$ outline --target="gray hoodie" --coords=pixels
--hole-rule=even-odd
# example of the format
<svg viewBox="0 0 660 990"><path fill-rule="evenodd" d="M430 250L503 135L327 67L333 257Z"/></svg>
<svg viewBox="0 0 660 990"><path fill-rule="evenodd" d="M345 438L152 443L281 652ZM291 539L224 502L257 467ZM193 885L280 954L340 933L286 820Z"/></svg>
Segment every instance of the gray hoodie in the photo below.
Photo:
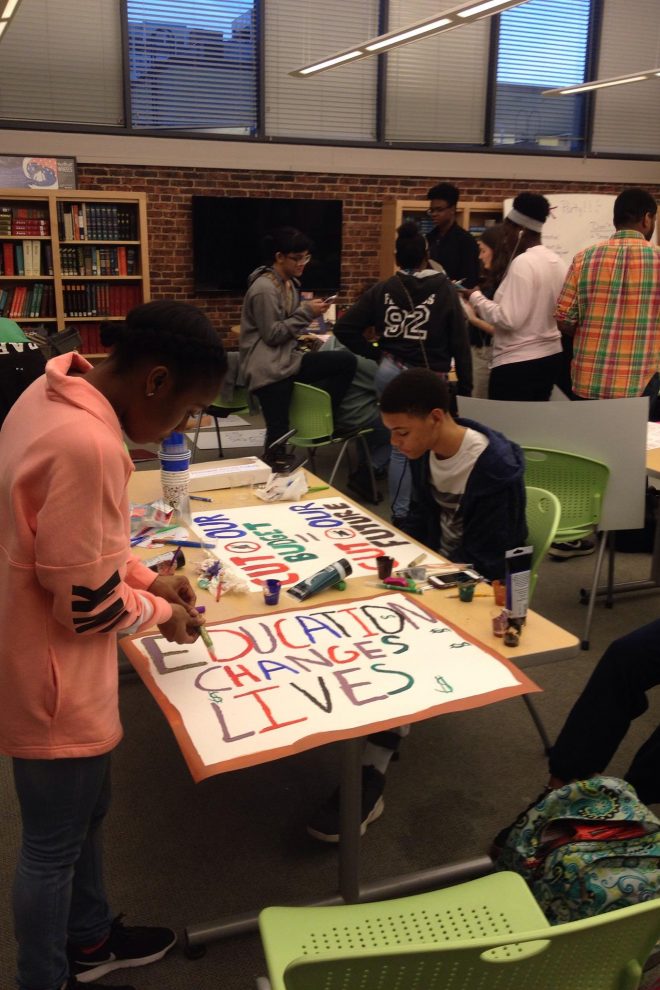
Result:
<svg viewBox="0 0 660 990"><path fill-rule="evenodd" d="M248 278L248 290L243 302L240 325L240 365L241 377L251 391L295 375L299 369L303 354L297 349L299 336L306 330L313 318L312 310L307 303L301 302L297 283L292 280L288 299L284 282L277 272L267 267L259 267Z"/></svg>

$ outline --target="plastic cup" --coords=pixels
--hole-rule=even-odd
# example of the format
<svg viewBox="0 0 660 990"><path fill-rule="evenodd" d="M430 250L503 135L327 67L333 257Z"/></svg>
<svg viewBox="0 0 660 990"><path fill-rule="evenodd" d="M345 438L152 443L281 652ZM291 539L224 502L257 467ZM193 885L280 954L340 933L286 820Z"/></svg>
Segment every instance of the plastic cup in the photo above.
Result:
<svg viewBox="0 0 660 990"><path fill-rule="evenodd" d="M275 605L279 602L281 587L281 581L274 579L267 579L264 583L263 593L264 595L264 601L266 605Z"/></svg>
<svg viewBox="0 0 660 990"><path fill-rule="evenodd" d="M502 606L506 606L506 586L498 580L492 580L492 586L496 605Z"/></svg>
<svg viewBox="0 0 660 990"><path fill-rule="evenodd" d="M161 470L171 472L181 472L189 470L191 453L188 451L177 453L164 452L161 448L158 453Z"/></svg>
<svg viewBox="0 0 660 990"><path fill-rule="evenodd" d="M509 620L508 610L500 607L495 607L490 611L493 634L497 637L503 637L508 626Z"/></svg>
<svg viewBox="0 0 660 990"><path fill-rule="evenodd" d="M188 500L189 470L175 471L167 471L161 470L161 488L164 501L176 509L184 513L188 511Z"/></svg>
<svg viewBox="0 0 660 990"><path fill-rule="evenodd" d="M378 577L383 580L391 576L394 563L394 558L389 556L381 555L376 560L378 573Z"/></svg>
<svg viewBox="0 0 660 990"><path fill-rule="evenodd" d="M471 602L473 601L475 586L473 582L462 582L458 587L459 599L464 602Z"/></svg>

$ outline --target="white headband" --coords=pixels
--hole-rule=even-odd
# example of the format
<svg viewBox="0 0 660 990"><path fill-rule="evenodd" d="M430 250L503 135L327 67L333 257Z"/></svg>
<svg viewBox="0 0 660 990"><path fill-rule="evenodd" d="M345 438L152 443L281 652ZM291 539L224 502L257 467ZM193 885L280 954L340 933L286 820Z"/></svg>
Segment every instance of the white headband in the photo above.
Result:
<svg viewBox="0 0 660 990"><path fill-rule="evenodd" d="M536 232L542 232L543 226L543 221L532 218L512 207L507 216L506 219L520 226Z"/></svg>

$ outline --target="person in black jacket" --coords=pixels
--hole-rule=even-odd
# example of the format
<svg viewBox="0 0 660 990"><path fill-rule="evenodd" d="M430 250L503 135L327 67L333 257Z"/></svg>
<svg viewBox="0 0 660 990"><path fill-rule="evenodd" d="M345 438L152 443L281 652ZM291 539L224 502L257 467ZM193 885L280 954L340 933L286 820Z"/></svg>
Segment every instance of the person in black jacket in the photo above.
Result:
<svg viewBox="0 0 660 990"><path fill-rule="evenodd" d="M449 559L470 565L490 580L504 577L506 551L525 544L527 530L525 513L524 460L521 448L500 433L468 419L454 419L449 411L449 396L446 384L427 371L420 369L405 372L389 384L381 397L381 416L391 435L391 444L411 460L412 494L410 513L400 524L401 529Z"/></svg>
<svg viewBox="0 0 660 990"><path fill-rule="evenodd" d="M372 343L365 340L364 331L371 327L375 328L379 341L380 362L375 381L379 396L389 382L407 368L427 368L446 381L453 361L456 369L458 395L470 395L472 390L472 361L466 320L458 294L446 276L429 268L426 241L414 222L406 222L399 227L396 245L396 259L399 269L394 276L371 287L335 324L335 336L354 353L373 359L376 352ZM389 482L394 523L409 512L410 480L405 458L393 451L389 471Z"/></svg>
<svg viewBox="0 0 660 990"><path fill-rule="evenodd" d="M413 496L411 510L401 528L450 560L471 565L489 579L504 578L506 551L525 544L527 535L525 512L524 461L521 449L501 434L470 420L455 420L449 412L449 393L446 383L426 369L411 369L400 374L386 387L381 398L381 416L391 435L391 443L410 459L413 470ZM384 812L385 771L408 729L408 725L368 735L362 757L361 834ZM338 789L309 819L307 833L323 842L338 842L340 838Z"/></svg>
<svg viewBox="0 0 660 990"><path fill-rule="evenodd" d="M430 260L441 265L444 270L452 281L462 280L466 287L472 288L478 284L480 275L478 247L475 237L461 227L456 221L457 205L460 193L458 187L446 182L440 182L428 191L427 196L430 202L428 212L434 224L427 237Z"/></svg>

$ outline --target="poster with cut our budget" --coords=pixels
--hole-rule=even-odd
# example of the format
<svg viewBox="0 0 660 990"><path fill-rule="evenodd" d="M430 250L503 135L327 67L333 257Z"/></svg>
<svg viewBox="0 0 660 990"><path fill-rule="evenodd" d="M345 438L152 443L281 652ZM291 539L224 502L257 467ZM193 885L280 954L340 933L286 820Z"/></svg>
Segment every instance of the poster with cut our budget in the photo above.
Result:
<svg viewBox="0 0 660 990"><path fill-rule="evenodd" d="M464 633L414 598L400 593L386 593L370 598L340 600L317 606L272 612L207 625L218 662L214 662L200 639L188 647L167 642L159 633L122 640L122 647L165 714L195 780L289 755L332 741L360 736L452 711L477 707L540 689L504 657Z"/></svg>
<svg viewBox="0 0 660 990"><path fill-rule="evenodd" d="M261 588L265 579L276 578L287 588L342 558L351 562L352 577L377 575L377 557L385 555L395 558L394 569L406 566L424 553L424 564L441 563L441 558L413 542L382 519L368 514L358 506L338 496L334 498L271 503L257 507L241 507L192 513L193 527L204 541L214 543L217 555L227 565L242 572L249 580L253 589Z"/></svg>

